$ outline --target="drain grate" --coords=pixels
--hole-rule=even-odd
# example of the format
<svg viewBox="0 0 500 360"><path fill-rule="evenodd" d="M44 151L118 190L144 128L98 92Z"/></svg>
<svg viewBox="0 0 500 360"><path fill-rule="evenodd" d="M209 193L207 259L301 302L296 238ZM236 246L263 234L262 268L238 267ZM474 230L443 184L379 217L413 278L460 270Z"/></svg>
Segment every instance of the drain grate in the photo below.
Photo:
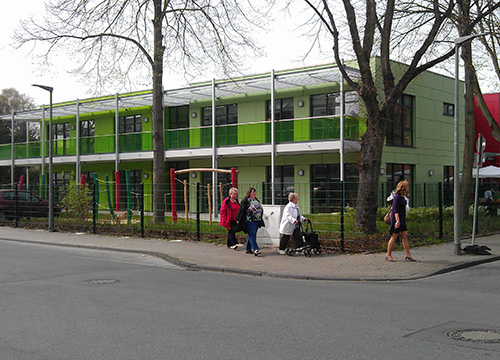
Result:
<svg viewBox="0 0 500 360"><path fill-rule="evenodd" d="M453 330L445 333L446 336L452 339L468 342L483 344L500 343L500 330L488 329L467 329L463 330Z"/></svg>
<svg viewBox="0 0 500 360"><path fill-rule="evenodd" d="M84 283L87 284L99 284L97 285L104 284L111 284L120 282L120 280L116 279L92 279L90 280L85 280Z"/></svg>

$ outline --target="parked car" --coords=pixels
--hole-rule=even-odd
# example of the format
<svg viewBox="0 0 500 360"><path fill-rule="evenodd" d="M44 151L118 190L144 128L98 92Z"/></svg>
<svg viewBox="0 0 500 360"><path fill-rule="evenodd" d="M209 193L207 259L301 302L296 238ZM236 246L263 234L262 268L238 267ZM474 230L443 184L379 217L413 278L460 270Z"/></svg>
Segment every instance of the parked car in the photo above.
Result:
<svg viewBox="0 0 500 360"><path fill-rule="evenodd" d="M25 190L17 190L17 202L16 199L16 191L12 189L0 190L0 219L13 219L16 215L16 201L17 203L17 218L25 217L27 218L36 217L48 217L49 211L49 202L30 192ZM58 205L54 204L54 216L60 216L61 209Z"/></svg>

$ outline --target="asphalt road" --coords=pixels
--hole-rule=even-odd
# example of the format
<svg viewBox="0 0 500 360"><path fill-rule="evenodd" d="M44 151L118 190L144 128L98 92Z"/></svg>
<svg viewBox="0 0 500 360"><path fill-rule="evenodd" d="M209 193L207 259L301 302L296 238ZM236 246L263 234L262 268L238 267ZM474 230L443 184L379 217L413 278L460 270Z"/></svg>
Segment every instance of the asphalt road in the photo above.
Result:
<svg viewBox="0 0 500 360"><path fill-rule="evenodd" d="M0 241L0 359L87 359L451 359L500 358L500 344L456 340L444 334L450 331L472 329L495 331L500 328L499 304L500 264L496 262L436 277L414 281L384 282L335 282L288 280L179 269L159 259L128 253L78 249Z"/></svg>

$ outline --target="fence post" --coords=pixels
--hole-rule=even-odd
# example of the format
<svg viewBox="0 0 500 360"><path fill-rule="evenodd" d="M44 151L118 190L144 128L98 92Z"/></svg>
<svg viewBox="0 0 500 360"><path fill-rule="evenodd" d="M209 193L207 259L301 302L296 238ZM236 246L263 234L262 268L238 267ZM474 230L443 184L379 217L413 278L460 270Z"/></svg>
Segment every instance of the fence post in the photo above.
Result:
<svg viewBox="0 0 500 360"><path fill-rule="evenodd" d="M439 201L438 209L439 209L438 214L439 220L438 218L439 224L439 238L443 240L443 192L442 183L438 181L438 203Z"/></svg>
<svg viewBox="0 0 500 360"><path fill-rule="evenodd" d="M15 223L15 228L19 227L18 226L18 217L19 219L18 212L19 201L18 198L18 186L14 186L15 196L15 209L14 213Z"/></svg>
<svg viewBox="0 0 500 360"><path fill-rule="evenodd" d="M341 240L340 245L342 253L343 252L345 251L344 246L344 211L345 207L344 204L345 204L344 200L345 196L344 191L345 190L344 185L344 181L340 181L341 191L340 190L341 196L340 202L341 208L341 222L340 226L341 236Z"/></svg>
<svg viewBox="0 0 500 360"><path fill-rule="evenodd" d="M96 227L98 203L98 198L99 194L98 189L98 182L97 175L95 172L93 177L94 179L94 184L93 191L94 189L93 197L94 201L93 202L93 234L96 234Z"/></svg>
<svg viewBox="0 0 500 360"><path fill-rule="evenodd" d="M41 174L40 187L40 197L45 200L47 198L46 193L46 189L45 174Z"/></svg>
<svg viewBox="0 0 500 360"><path fill-rule="evenodd" d="M198 181L196 184L196 231L197 241L200 241L200 215L201 205L200 188L200 184Z"/></svg>
<svg viewBox="0 0 500 360"><path fill-rule="evenodd" d="M105 183L106 193L108 204L110 214L113 221L117 220L116 219L114 213L113 206L111 200L110 188L109 183L109 176L107 173L105 176Z"/></svg>
<svg viewBox="0 0 500 360"><path fill-rule="evenodd" d="M130 170L125 170L126 188L126 200L127 206L126 204L127 214L127 224L129 225L131 224L132 216L132 201L133 203L132 194L132 188Z"/></svg>
<svg viewBox="0 0 500 360"><path fill-rule="evenodd" d="M262 197L261 195L262 203L264 204L268 203L267 202L265 195L265 182L262 182Z"/></svg>
<svg viewBox="0 0 500 360"><path fill-rule="evenodd" d="M140 223L141 233L141 237L144 237L144 184L145 183L141 182L140 187Z"/></svg>
<svg viewBox="0 0 500 360"><path fill-rule="evenodd" d="M423 206L426 207L427 207L427 183L424 183L423 186L424 186L423 193L424 197L423 202Z"/></svg>

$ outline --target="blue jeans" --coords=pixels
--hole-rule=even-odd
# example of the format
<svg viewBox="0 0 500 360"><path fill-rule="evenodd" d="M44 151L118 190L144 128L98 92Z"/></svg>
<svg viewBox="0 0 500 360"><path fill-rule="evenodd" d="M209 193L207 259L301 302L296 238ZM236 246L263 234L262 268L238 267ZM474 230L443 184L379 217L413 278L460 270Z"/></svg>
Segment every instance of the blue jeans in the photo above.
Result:
<svg viewBox="0 0 500 360"><path fill-rule="evenodd" d="M247 230L248 234L245 249L249 251L254 251L259 250L256 239L257 232L259 227L259 223L256 221L247 221Z"/></svg>

